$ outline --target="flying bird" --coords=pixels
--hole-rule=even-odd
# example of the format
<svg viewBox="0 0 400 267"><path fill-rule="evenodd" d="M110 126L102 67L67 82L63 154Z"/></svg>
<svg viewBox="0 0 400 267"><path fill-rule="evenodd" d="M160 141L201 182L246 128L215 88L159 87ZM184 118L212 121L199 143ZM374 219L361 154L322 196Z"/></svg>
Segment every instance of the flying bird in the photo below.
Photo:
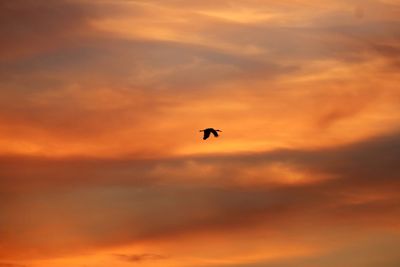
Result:
<svg viewBox="0 0 400 267"><path fill-rule="evenodd" d="M203 130L200 130L200 132L204 132L203 140L205 140L209 137L211 133L215 136L213 137L218 137L218 132L223 132L220 130L216 130L212 128L207 128Z"/></svg>

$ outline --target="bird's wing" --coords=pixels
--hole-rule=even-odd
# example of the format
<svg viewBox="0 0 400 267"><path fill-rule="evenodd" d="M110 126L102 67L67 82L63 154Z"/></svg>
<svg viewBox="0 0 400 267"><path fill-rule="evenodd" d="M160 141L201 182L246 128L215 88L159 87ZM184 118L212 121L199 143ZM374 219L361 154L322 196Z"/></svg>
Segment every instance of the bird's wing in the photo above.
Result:
<svg viewBox="0 0 400 267"><path fill-rule="evenodd" d="M213 130L209 130L212 132L215 137L218 137L218 132L216 130L212 129Z"/></svg>
<svg viewBox="0 0 400 267"><path fill-rule="evenodd" d="M210 135L210 131L205 130L204 133L203 140L206 140Z"/></svg>

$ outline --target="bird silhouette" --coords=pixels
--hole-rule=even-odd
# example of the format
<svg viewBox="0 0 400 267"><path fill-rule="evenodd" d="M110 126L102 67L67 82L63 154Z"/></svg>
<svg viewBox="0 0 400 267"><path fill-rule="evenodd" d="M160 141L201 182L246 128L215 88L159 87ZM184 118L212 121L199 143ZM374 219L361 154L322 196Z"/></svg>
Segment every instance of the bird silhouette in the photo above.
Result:
<svg viewBox="0 0 400 267"><path fill-rule="evenodd" d="M215 136L213 137L218 137L218 135L219 137L218 132L223 132L220 130L216 130L212 128L207 128L203 130L200 130L200 132L204 132L203 140L205 140L209 137L211 133Z"/></svg>

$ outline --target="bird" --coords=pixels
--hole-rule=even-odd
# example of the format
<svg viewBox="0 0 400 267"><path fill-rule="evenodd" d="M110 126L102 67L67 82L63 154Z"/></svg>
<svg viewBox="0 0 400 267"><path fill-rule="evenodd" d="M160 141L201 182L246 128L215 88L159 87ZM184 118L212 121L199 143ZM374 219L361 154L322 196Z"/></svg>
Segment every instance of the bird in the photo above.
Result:
<svg viewBox="0 0 400 267"><path fill-rule="evenodd" d="M207 128L203 130L200 130L200 132L204 132L203 140L206 140L210 135L211 132L214 136L214 137L218 137L218 132L223 132L220 130L216 130L212 128Z"/></svg>

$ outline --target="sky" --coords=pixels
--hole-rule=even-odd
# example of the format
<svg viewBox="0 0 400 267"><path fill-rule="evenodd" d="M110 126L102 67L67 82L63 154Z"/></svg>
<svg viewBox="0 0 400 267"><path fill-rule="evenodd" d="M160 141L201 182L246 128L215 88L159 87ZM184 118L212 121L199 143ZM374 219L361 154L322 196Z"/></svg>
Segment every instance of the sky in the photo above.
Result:
<svg viewBox="0 0 400 267"><path fill-rule="evenodd" d="M400 163L400 0L394 0L162 0L57 0L0 1L0 267L277 267L397 267L400 263ZM210 127L222 130L220 137L203 141L199 130Z"/></svg>

